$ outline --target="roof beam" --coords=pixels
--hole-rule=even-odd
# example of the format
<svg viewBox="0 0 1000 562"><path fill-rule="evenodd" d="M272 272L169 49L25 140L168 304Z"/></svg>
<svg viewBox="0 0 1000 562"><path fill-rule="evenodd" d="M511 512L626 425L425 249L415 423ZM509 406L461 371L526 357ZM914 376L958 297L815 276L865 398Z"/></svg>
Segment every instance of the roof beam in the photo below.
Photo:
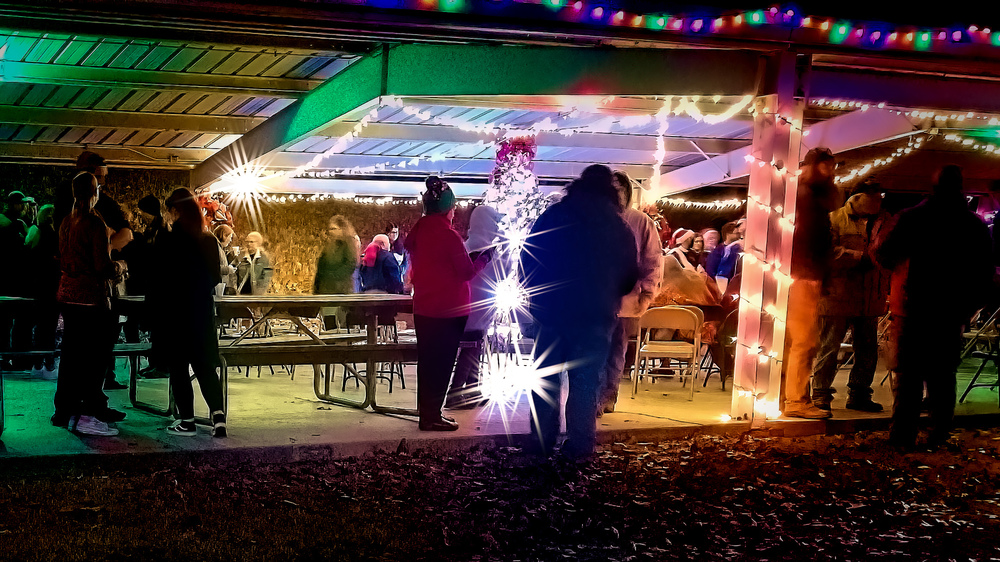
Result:
<svg viewBox="0 0 1000 562"><path fill-rule="evenodd" d="M866 111L857 110L808 127L808 136L804 136L800 150L802 155L813 147L827 147L837 153L890 140L918 132L908 119L888 110L870 109ZM751 145L743 148L666 173L661 177L660 190L654 197L660 197L726 181L748 175L752 164L745 159L751 152Z"/></svg>
<svg viewBox="0 0 1000 562"><path fill-rule="evenodd" d="M814 67L809 74L809 95L811 99L829 99L862 100L874 103L884 102L889 105L912 108L949 110L964 113L970 111L1000 113L1000 80L957 78L937 74L864 71L826 67Z"/></svg>
<svg viewBox="0 0 1000 562"><path fill-rule="evenodd" d="M4 142L0 142L0 162L63 164L75 164L77 158L84 149L93 150L101 154L110 164L129 167L188 169L212 155L216 151L211 149L176 148L164 147L141 147L131 148L118 145L86 145Z"/></svg>
<svg viewBox="0 0 1000 562"><path fill-rule="evenodd" d="M208 115L113 111L5 105L0 105L0 122L27 125L70 127L88 127L169 130L226 134L243 134L265 121L262 117L248 117Z"/></svg>
<svg viewBox="0 0 1000 562"><path fill-rule="evenodd" d="M192 92L299 98L322 81L250 76L110 68L13 61L2 61L2 81L87 87L125 88L169 90Z"/></svg>
<svg viewBox="0 0 1000 562"><path fill-rule="evenodd" d="M417 141L465 144L474 144L478 142L489 142L495 139L495 135L487 135L446 125L386 123L371 123L364 128L359 138L369 140ZM568 136L555 132L542 132L535 137L538 146L565 148L599 148L630 150L648 152L652 162L652 153L657 149L655 136L621 133L600 133L580 132ZM710 154L718 154L730 151L748 144L750 140L714 138L694 138L700 148ZM698 153L687 137L665 137L665 151L676 153ZM357 122L351 121L334 124L319 135L337 138L353 130Z"/></svg>
<svg viewBox="0 0 1000 562"><path fill-rule="evenodd" d="M273 117L195 169L192 175L192 186L199 187L213 181L239 164L253 162L282 150L322 130L360 108L376 107L380 95L413 96L513 95L518 96L566 95L570 96L743 95L756 91L758 54L738 51L594 49L405 44L395 46L361 59ZM706 68L728 68L726 73L705 72Z"/></svg>

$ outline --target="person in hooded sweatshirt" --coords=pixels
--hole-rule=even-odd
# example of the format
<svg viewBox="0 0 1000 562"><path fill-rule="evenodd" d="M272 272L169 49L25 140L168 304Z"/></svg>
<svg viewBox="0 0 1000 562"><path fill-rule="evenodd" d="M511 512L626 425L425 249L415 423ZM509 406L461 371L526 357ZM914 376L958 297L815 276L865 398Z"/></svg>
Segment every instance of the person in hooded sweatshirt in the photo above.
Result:
<svg viewBox="0 0 1000 562"><path fill-rule="evenodd" d="M470 308L470 280L489 263L490 255L486 252L473 261L466 250L461 237L452 227L455 210L455 196L448 184L436 176L430 176L425 182L426 190L422 196L424 214L414 225L406 239L404 246L411 259L410 275L413 288L413 306L415 329L417 340L417 395L420 431L453 431L459 427L454 420L443 416L442 410L454 367L460 339L464 331Z"/></svg>

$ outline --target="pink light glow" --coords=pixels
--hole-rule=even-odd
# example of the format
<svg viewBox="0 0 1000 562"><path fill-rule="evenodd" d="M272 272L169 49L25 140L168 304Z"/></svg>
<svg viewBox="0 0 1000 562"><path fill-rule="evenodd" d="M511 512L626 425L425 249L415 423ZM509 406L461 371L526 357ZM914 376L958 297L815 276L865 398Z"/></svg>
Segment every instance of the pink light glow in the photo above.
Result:
<svg viewBox="0 0 1000 562"><path fill-rule="evenodd" d="M603 14L603 8L601 7L596 7L592 12L592 16L594 19L598 19L602 18Z"/></svg>
<svg viewBox="0 0 1000 562"><path fill-rule="evenodd" d="M672 23L671 25L673 29L678 30L682 28L683 24L683 20L679 19L675 19Z"/></svg>
<svg viewBox="0 0 1000 562"><path fill-rule="evenodd" d="M693 22L691 27L693 31L697 32L701 30L703 26L703 20L699 19Z"/></svg>

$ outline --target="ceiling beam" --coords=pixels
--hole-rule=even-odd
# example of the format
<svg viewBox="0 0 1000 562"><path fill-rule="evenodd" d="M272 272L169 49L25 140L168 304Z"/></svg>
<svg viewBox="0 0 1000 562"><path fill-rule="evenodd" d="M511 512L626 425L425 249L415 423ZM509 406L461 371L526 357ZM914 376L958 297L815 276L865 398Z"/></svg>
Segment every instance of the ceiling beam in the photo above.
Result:
<svg viewBox="0 0 1000 562"><path fill-rule="evenodd" d="M367 140L412 141L470 144L494 141L496 136L467 131L447 125L389 123L371 123L363 129L359 138ZM583 132L567 135L556 132L542 132L535 137L538 146L562 148L599 148L643 151L651 155L657 149L656 136L624 133L599 133ZM690 143L693 139L706 154L721 154L749 144L750 140L712 138L664 137L665 150L674 153L699 153ZM353 130L358 122L349 121L336 124L321 132L320 136L337 138Z"/></svg>
<svg viewBox="0 0 1000 562"><path fill-rule="evenodd" d="M870 109L866 111L858 110L809 126L802 140L800 157L813 147L827 147L837 153L890 140L917 132L917 130L908 119L892 111ZM751 152L752 147L748 146L738 150L702 161L664 174L660 183L660 192L654 195L658 197L686 191L748 175L752 164L745 159Z"/></svg>
<svg viewBox="0 0 1000 562"><path fill-rule="evenodd" d="M166 130L228 134L243 134L265 121L263 117L245 117L231 116L112 111L5 105L0 105L0 122L13 124L67 127L87 127Z"/></svg>
<svg viewBox="0 0 1000 562"><path fill-rule="evenodd" d="M511 46L428 45L408 44L391 47L359 60L195 169L192 175L193 188L206 185L243 162L254 162L315 134L360 108L376 107L380 96L485 96L502 95L525 96L564 95L568 96L743 95L756 91L759 56L754 53L736 51L542 48ZM726 68L727 72L705 72L710 68Z"/></svg>
<svg viewBox="0 0 1000 562"><path fill-rule="evenodd" d="M969 111L995 113L1000 113L1000 79L986 79L955 78L940 74L864 71L844 68L814 67L809 76L809 95L811 99L821 99L860 100L875 103L883 102L894 106L921 109L940 109L964 113Z"/></svg>
<svg viewBox="0 0 1000 562"><path fill-rule="evenodd" d="M89 87L148 89L238 95L271 96L286 98L298 98L323 82L314 80L194 73L96 67L13 61L3 61L1 79L6 82L14 82Z"/></svg>
<svg viewBox="0 0 1000 562"><path fill-rule="evenodd" d="M93 150L105 158L111 166L184 169L188 169L212 155L216 151L211 149L176 148L162 147L138 147L132 148L120 146L55 144L36 143L0 142L0 161L5 162L59 164L75 164L78 156L85 150Z"/></svg>

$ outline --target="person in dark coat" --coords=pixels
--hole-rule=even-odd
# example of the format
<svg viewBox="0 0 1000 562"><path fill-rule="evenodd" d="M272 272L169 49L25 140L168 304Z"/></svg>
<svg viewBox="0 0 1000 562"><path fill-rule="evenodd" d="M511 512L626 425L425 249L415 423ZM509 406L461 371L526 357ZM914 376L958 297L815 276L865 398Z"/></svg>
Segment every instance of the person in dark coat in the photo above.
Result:
<svg viewBox="0 0 1000 562"><path fill-rule="evenodd" d="M452 227L456 202L454 194L448 184L436 176L430 176L425 180L426 190L422 196L424 215L414 225L404 245L412 260L413 309L417 344L417 397L419 417L419 429L423 431L451 431L459 429L455 420L443 416L442 410L452 377L460 342L469 314L471 303L470 281L489 263L490 253L483 253L473 262L466 250L461 237Z"/></svg>
<svg viewBox="0 0 1000 562"><path fill-rule="evenodd" d="M352 276L357 268L359 259L357 247L354 241L355 233L353 227L347 219L341 215L336 215L330 218L328 229L328 242L317 262L317 271L314 283L314 294L350 294L355 292Z"/></svg>
<svg viewBox="0 0 1000 562"><path fill-rule="evenodd" d="M169 368L171 389L176 406L176 420L167 430L174 435L195 435L194 410L194 396L188 367L193 371L211 414L213 437L225 437L227 433L221 383L215 369L220 366L216 331L214 293L217 284L221 282L218 242L207 230L202 212L192 192L186 188L178 188L166 199L166 207L174 219L169 232L159 233L154 250L157 263L169 265L150 279L147 301L153 315L157 320L156 334L163 358Z"/></svg>
<svg viewBox="0 0 1000 562"><path fill-rule="evenodd" d="M389 237L383 234L375 236L363 253L359 272L362 292L377 292L393 294L403 294L403 286L399 263L389 250Z"/></svg>
<svg viewBox="0 0 1000 562"><path fill-rule="evenodd" d="M568 438L560 452L569 459L589 459L596 445L596 413L602 370L606 363L622 297L632 292L640 277L635 238L621 216L623 207L613 183L611 169L602 165L591 165L566 188L566 196L546 210L533 225L521 257L521 279L530 297L531 314L538 325L534 353L540 384L531 393L532 413L531 434L539 455L548 456L553 452L560 425L560 373L567 372L570 389L565 409Z"/></svg>
<svg viewBox="0 0 1000 562"><path fill-rule="evenodd" d="M37 224L31 227L25 242L27 251L28 275L30 282L30 296L35 299L34 330L34 350L54 350L59 312L56 296L61 275L58 254L58 235L54 229L53 220L54 205L48 204L41 207L37 216ZM54 355L35 359L33 374L48 379L55 378L55 370Z"/></svg>
<svg viewBox="0 0 1000 562"><path fill-rule="evenodd" d="M896 377L890 443L903 448L913 448L916 444L923 389L927 386L932 429L927 443L932 446L944 445L952 426L956 397L956 371L960 360L963 328L974 314L990 297L994 269L991 257L991 241L987 227L978 216L968 210L962 191L962 174L959 166L949 165L940 170L931 197L916 206L903 211L878 234L874 250L877 261L883 266L892 270L889 304L895 364L891 365ZM942 237L933 225L946 225L950 236ZM947 265L943 268L942 256L948 256ZM957 238L963 244L953 244Z"/></svg>

